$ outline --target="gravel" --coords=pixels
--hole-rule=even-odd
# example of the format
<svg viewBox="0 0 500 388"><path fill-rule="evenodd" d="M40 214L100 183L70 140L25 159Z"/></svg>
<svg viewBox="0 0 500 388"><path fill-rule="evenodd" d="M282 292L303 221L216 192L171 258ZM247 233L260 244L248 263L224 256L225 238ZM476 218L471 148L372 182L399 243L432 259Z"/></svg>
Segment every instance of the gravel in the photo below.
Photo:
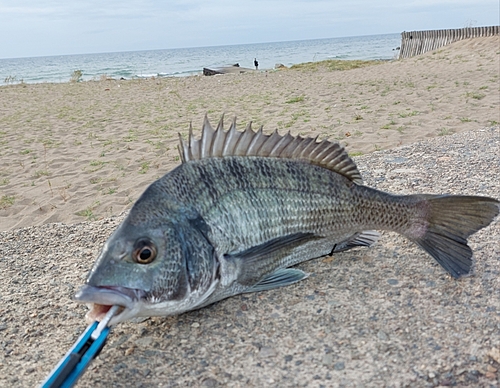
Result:
<svg viewBox="0 0 500 388"><path fill-rule="evenodd" d="M103 351L78 383L78 387L199 387L370 387L377 386L400 387L468 386L498 387L500 375L500 224L498 220L469 239L476 259L475 275L454 281L424 252L395 233L384 233L379 243L371 249L358 249L301 264L300 268L312 274L308 279L286 288L234 297L200 310L168 318L153 318L141 323L123 323L114 328ZM39 384L71 346L85 327L84 317L86 309L70 299L84 280L103 243L119 223L122 216L99 221L72 225L50 224L0 233L0 386L23 387ZM459 193L500 197L500 127L492 127L439 138L356 158L367 185L395 193Z"/></svg>

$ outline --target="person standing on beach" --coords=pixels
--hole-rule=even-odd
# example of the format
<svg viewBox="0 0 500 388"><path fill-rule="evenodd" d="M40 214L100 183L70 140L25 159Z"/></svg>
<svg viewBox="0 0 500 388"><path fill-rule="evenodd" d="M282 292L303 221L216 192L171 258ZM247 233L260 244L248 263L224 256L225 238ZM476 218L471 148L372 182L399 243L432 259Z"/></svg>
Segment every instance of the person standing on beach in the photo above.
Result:
<svg viewBox="0 0 500 388"><path fill-rule="evenodd" d="M254 65L256 70L258 70L258 66L259 64L256 58L254 58Z"/></svg>

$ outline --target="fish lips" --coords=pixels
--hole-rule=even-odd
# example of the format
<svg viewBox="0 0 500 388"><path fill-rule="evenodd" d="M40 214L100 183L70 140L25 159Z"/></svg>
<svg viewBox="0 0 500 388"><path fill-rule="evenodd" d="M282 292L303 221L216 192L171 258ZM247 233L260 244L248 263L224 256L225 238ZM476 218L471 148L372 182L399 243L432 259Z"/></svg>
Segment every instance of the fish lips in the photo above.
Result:
<svg viewBox="0 0 500 388"><path fill-rule="evenodd" d="M104 317L107 312L113 305L117 305L123 307L119 314L115 315L110 323L112 324L117 321L121 320L120 317L124 317L133 310L137 303L144 295L144 291L117 286L104 286L98 287L89 285L85 285L74 295L74 300L80 303L88 303L90 310L86 316L87 321L92 322L96 320L100 321Z"/></svg>

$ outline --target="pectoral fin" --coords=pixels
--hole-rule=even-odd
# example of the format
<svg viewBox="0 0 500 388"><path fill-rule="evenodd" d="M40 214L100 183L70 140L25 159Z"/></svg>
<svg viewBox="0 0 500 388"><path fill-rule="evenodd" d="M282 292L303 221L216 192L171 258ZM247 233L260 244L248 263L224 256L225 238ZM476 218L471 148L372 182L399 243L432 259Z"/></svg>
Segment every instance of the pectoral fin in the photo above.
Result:
<svg viewBox="0 0 500 388"><path fill-rule="evenodd" d="M309 275L300 270L291 268L287 268L283 269L280 269L266 276L248 290L248 292L252 292L263 291L290 285L306 278Z"/></svg>
<svg viewBox="0 0 500 388"><path fill-rule="evenodd" d="M295 233L270 240L262 244L252 247L240 252L227 254L223 257L227 260L235 263L239 271L238 278L238 283L252 287L262 281L262 277L266 274L275 273L281 259L291 254L293 250L302 245L315 240L321 239L322 237L309 233Z"/></svg>

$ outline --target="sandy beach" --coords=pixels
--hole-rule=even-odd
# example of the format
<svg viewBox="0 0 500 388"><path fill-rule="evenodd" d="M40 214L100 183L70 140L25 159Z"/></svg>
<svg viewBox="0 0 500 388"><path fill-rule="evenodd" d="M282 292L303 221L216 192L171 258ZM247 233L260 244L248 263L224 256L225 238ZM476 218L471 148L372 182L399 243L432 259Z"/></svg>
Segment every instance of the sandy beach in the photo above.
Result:
<svg viewBox="0 0 500 388"><path fill-rule="evenodd" d="M274 130L337 140L346 147L357 163L367 185L395 193L445 193L500 196L500 42L499 36L458 42L422 56L345 71L287 69L255 73L123 81L107 80L60 84L21 84L0 87L0 355L0 386L24 387L39 384L84 329L85 308L70 299L82 283L105 241L146 186L180 163L177 149L178 133L186 137L190 122L198 134L205 112L215 126L223 113L228 127L235 115L241 129L250 122L270 133ZM428 255L403 238L388 232L374 248L354 250L303 264L299 268L312 274L307 280L283 289L234 297L201 310L169 318L154 318L142 323L119 324L113 331L106 348L77 385L83 387L185 387L369 387L500 386L500 223L498 219L470 239L477 263L474 276L454 281Z"/></svg>
<svg viewBox="0 0 500 388"><path fill-rule="evenodd" d="M500 122L499 67L499 37L490 37L459 42L428 54L403 61L383 62L379 65L346 71L330 71L320 68L316 71L290 70L208 77L169 78L129 81L109 81L55 84L25 84L0 87L0 187L2 201L0 207L0 231L52 222L72 223L100 219L121 213L130 207L147 185L179 164L177 148L178 132L186 136L191 121L198 134L206 112L214 126L224 112L228 124L236 115L241 129L250 121L270 132L275 130L336 140L345 145L352 155L361 155L430 138L495 125Z"/></svg>

